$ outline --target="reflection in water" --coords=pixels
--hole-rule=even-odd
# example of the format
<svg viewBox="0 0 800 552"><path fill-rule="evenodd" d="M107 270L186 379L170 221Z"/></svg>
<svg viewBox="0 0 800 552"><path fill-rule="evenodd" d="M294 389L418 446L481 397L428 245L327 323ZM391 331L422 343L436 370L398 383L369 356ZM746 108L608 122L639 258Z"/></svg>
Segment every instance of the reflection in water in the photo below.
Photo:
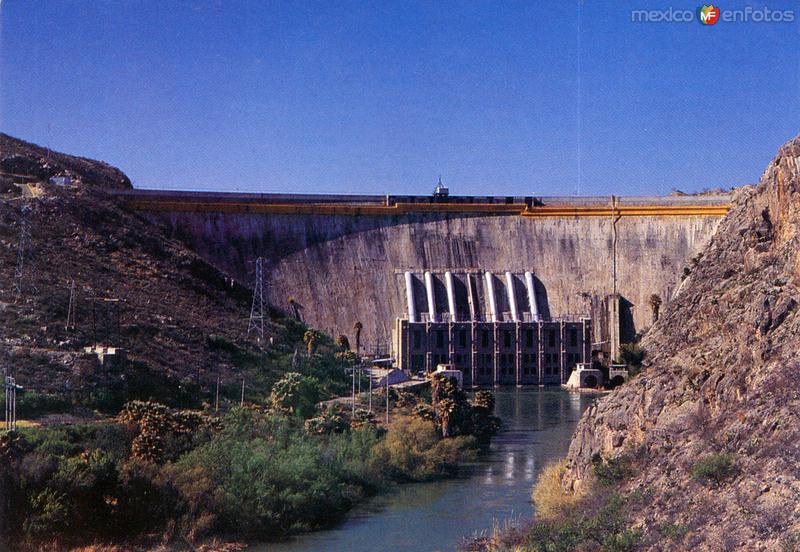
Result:
<svg viewBox="0 0 800 552"><path fill-rule="evenodd" d="M550 461L563 457L567 450L572 432L581 414L593 399L588 396L556 389L496 389L496 414L503 419L504 431L494 439L489 452L478 461L466 467L462 478L431 483L400 485L354 509L343 524L332 529L303 535L283 543L270 543L249 548L250 552L360 552L393 551L408 552L453 551L464 536L491 530L493 523L514 517L530 517L533 512L530 502L531 487L540 469Z"/></svg>

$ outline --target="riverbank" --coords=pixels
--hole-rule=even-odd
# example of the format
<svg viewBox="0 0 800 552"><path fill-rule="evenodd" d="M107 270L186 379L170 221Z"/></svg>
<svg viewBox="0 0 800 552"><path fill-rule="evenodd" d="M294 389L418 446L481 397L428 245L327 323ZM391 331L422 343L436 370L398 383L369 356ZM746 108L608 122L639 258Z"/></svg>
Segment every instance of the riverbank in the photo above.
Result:
<svg viewBox="0 0 800 552"><path fill-rule="evenodd" d="M434 380L431 404L414 395L401 393L391 397L394 418L388 429L377 427L373 415L364 410L314 409L308 398L313 395L314 379L290 372L275 384L266 407L233 407L222 419L200 411L177 410L152 402L130 402L116 418L106 423L28 429L0 434L0 452L10 469L3 473L2 489L15 515L4 519L18 549L41 549L54 543L55 549L77 548L98 542L142 539L155 543L200 544L218 535L225 540L274 540L291 534L329 527L339 522L353 506L397 483L434 480L454 476L460 464L474 460L478 448L487 444L498 428L492 393L479 391L470 399L450 380Z"/></svg>
<svg viewBox="0 0 800 552"><path fill-rule="evenodd" d="M399 552L456 551L465 535L490 534L494 524L502 524L504 520L530 517L533 511L530 499L532 487L541 468L549 462L566 454L570 437L582 413L594 401L593 397L555 388L495 389L496 406L494 411L503 421L503 430L493 438L487 450L471 462L461 465L457 477L431 482L396 486L361 503L348 513L341 524L329 529L295 536L284 542L255 545L247 552L328 552L334 550L346 550L350 552L373 552L378 549Z"/></svg>

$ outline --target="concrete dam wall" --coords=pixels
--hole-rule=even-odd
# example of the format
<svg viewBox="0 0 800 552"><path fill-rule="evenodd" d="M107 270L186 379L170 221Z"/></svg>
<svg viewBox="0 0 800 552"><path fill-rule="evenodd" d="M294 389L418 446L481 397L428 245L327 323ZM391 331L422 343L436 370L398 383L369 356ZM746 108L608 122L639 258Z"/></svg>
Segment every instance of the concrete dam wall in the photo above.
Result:
<svg viewBox="0 0 800 552"><path fill-rule="evenodd" d="M728 196L691 196L672 198L394 198L387 196L278 196L134 191L123 194L130 207L139 210L197 251L204 258L247 286L252 286L255 258L265 257L265 292L272 307L290 312L289 298L293 298L303 320L335 335L343 332L353 340L355 321L363 323L362 341L371 349L378 340L387 348L395 318L408 316L404 272L491 271L495 274L531 272L535 275L541 315L554 317L588 315L594 319L594 339L601 342L616 330L608 327L608 295L618 292L622 340L652 323L651 295L657 294L666 305L679 286L684 268L707 243L728 207ZM439 292L435 301L444 308L448 299Z"/></svg>

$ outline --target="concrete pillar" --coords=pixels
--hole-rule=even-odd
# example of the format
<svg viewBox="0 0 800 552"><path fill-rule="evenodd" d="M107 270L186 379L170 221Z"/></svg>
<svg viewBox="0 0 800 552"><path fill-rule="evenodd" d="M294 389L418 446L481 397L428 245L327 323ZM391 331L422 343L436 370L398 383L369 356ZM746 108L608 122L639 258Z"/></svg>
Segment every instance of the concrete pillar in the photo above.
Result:
<svg viewBox="0 0 800 552"><path fill-rule="evenodd" d="M476 324L473 317L473 320L470 325L471 347L470 355L471 363L471 384L474 388L476 386L477 370L477 335Z"/></svg>
<svg viewBox="0 0 800 552"><path fill-rule="evenodd" d="M450 312L451 322L457 322L456 302L455 297L454 284L453 277L451 272L447 271L445 274L445 278L448 302L449 310Z"/></svg>
<svg viewBox="0 0 800 552"><path fill-rule="evenodd" d="M522 360L522 330L521 325L518 321L516 325L515 362L515 381L517 386L522 385L522 372L521 368Z"/></svg>
<svg viewBox="0 0 800 552"><path fill-rule="evenodd" d="M526 270L525 274L525 278L527 291L529 306L533 321L538 321L539 319L538 305L536 299L534 282L532 273Z"/></svg>
<svg viewBox="0 0 800 552"><path fill-rule="evenodd" d="M510 271L506 271L505 275L506 279L506 285L509 301L510 308L513 322L519 322L519 317L517 307L515 294L514 287L513 277Z"/></svg>
<svg viewBox="0 0 800 552"><path fill-rule="evenodd" d="M406 294L408 314L408 320L413 323L417 321L416 311L414 299L413 288L413 277L410 271L405 271L405 278Z"/></svg>
<svg viewBox="0 0 800 552"><path fill-rule="evenodd" d="M493 358L493 373L492 377L494 386L499 386L500 382L499 363L499 329L496 321L492 324L493 342L492 354Z"/></svg>
<svg viewBox="0 0 800 552"><path fill-rule="evenodd" d="M608 331L610 346L609 345L611 359L612 363L618 360L620 352L620 314L619 310L620 302L620 296L617 294L613 294L607 297L608 309Z"/></svg>
<svg viewBox="0 0 800 552"><path fill-rule="evenodd" d="M544 342L543 325L541 321L537 321L537 333L538 337L537 346L538 367L537 365L538 375L538 381L539 385L543 385L544 381Z"/></svg>
<svg viewBox="0 0 800 552"><path fill-rule="evenodd" d="M468 299L470 315L470 321L476 321L475 296L473 289L473 275L469 273L466 274L468 295Z"/></svg>
<svg viewBox="0 0 800 552"><path fill-rule="evenodd" d="M496 301L495 297L493 281L491 272L487 271L485 273L486 292L489 302L489 321L493 322L497 322L497 316Z"/></svg>
<svg viewBox="0 0 800 552"><path fill-rule="evenodd" d="M561 385L566 383L565 349L565 345L566 341L565 336L565 322L562 320L559 325L559 367L561 375L560 380Z"/></svg>
<svg viewBox="0 0 800 552"><path fill-rule="evenodd" d="M424 275L427 297L429 316L429 322L437 322L434 285L433 278L432 274L427 270Z"/></svg>

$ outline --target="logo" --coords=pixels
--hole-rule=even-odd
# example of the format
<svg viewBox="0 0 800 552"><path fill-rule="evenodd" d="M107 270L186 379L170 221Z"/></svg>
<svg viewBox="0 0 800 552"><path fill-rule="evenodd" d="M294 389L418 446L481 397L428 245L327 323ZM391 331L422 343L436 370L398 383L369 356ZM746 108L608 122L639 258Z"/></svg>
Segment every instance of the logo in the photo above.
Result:
<svg viewBox="0 0 800 552"><path fill-rule="evenodd" d="M706 25L714 25L718 21L720 14L720 8L712 5L704 5L698 9L698 20L701 24Z"/></svg>

